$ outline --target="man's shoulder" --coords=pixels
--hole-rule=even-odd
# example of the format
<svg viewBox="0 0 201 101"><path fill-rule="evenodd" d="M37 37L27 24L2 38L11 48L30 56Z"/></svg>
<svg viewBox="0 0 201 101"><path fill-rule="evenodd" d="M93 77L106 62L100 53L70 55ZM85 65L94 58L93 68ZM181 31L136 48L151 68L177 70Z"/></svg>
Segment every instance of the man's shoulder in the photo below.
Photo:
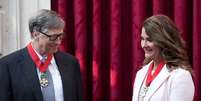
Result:
<svg viewBox="0 0 201 101"><path fill-rule="evenodd" d="M0 59L0 63L8 62L12 62L13 60L13 62L20 59L25 52L25 48L21 48L23 49L20 49L9 54L5 56Z"/></svg>
<svg viewBox="0 0 201 101"><path fill-rule="evenodd" d="M58 58L62 58L60 59L64 60L62 59L67 60L77 61L76 57L66 52L59 51L55 53L55 57Z"/></svg>

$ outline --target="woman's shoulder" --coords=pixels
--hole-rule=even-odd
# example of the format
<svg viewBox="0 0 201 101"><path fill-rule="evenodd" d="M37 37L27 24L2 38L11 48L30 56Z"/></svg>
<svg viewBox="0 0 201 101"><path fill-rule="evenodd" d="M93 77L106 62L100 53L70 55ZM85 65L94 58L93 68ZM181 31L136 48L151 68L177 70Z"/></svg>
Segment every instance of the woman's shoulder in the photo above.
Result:
<svg viewBox="0 0 201 101"><path fill-rule="evenodd" d="M139 73L143 73L148 71L149 66L151 63L151 62L141 67L137 72L137 75Z"/></svg>
<svg viewBox="0 0 201 101"><path fill-rule="evenodd" d="M193 79L191 73L187 70L180 68L178 68L174 70L172 72L171 70L170 76L168 82L169 82L171 86L169 86L175 90L175 88L180 89L180 91L185 92L185 91L189 92L186 94L193 96L195 88L194 85Z"/></svg>
<svg viewBox="0 0 201 101"><path fill-rule="evenodd" d="M181 80L181 81L185 80L190 81L192 81L192 77L191 73L187 70L181 68L177 68L177 69L171 71L170 74L170 80L172 80L176 82Z"/></svg>
<svg viewBox="0 0 201 101"><path fill-rule="evenodd" d="M182 68L178 68L173 70L169 73L172 75L191 75L191 73L189 71Z"/></svg>

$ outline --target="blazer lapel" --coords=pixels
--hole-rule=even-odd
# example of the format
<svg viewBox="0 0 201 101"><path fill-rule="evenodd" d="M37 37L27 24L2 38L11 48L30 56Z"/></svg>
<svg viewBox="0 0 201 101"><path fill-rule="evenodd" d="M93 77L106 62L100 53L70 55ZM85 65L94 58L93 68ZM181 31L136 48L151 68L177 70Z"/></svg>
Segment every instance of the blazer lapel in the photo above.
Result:
<svg viewBox="0 0 201 101"><path fill-rule="evenodd" d="M167 67L165 64L162 70L161 70L157 77L153 80L147 93L147 98L150 99L154 94L162 85L168 78L170 74L168 71Z"/></svg>
<svg viewBox="0 0 201 101"><path fill-rule="evenodd" d="M24 75L26 82L23 83L25 83L29 85L30 85L30 90L32 90L37 100L38 101L43 101L42 93L41 90L39 81L37 73L36 67L29 54L28 53L27 48L25 48L23 53L25 54L23 54L24 60L22 62L21 66L23 75Z"/></svg>
<svg viewBox="0 0 201 101"><path fill-rule="evenodd" d="M137 76L139 77L135 77L138 79L135 80L136 84L135 82L136 86L135 90L136 89L135 91L138 93L136 93L137 95L135 96L139 96L140 90L143 85L144 81L146 78L147 73L149 65L151 64L149 62L149 64L142 68L139 72Z"/></svg>

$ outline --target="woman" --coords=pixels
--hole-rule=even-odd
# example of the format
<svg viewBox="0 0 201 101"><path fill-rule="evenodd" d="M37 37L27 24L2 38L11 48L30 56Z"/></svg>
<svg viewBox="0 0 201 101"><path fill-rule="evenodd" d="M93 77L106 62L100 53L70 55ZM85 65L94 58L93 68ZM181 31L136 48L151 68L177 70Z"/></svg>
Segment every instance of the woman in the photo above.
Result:
<svg viewBox="0 0 201 101"><path fill-rule="evenodd" d="M182 40L180 36L180 32L176 26L167 16L161 15L157 15L150 17L144 21L141 34L141 47L143 48L145 55L144 63L143 64L143 68L138 71L136 75L134 86L133 95L133 101L192 101L193 99L195 89L191 74L191 67L188 61L188 57Z"/></svg>

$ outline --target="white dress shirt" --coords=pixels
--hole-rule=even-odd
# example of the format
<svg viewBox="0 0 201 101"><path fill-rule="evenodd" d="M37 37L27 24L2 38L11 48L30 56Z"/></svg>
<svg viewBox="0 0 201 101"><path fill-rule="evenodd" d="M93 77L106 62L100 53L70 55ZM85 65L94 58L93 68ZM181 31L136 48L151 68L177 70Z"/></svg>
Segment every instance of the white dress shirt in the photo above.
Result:
<svg viewBox="0 0 201 101"><path fill-rule="evenodd" d="M53 56L49 65L48 66L49 71L51 74L53 82L55 95L55 101L64 101L63 91L63 87L60 73L58 69L58 65L57 67L56 62L54 56ZM42 57L34 48L34 50L39 57L40 61L42 58ZM38 67L37 70L39 81L40 79L40 73Z"/></svg>

